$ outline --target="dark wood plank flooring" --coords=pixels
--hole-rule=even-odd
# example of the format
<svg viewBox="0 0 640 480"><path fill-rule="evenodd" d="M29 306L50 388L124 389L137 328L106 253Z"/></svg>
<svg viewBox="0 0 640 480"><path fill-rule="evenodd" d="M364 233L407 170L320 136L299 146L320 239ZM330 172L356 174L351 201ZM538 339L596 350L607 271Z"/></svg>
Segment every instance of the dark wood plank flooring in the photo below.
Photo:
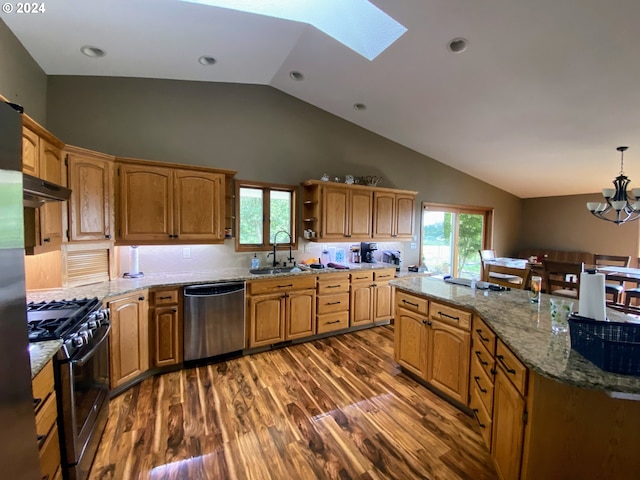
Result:
<svg viewBox="0 0 640 480"><path fill-rule="evenodd" d="M90 475L91 479L361 479L496 479L496 473L474 420L400 372L393 358L393 325L370 329L150 378L111 401L109 420Z"/></svg>

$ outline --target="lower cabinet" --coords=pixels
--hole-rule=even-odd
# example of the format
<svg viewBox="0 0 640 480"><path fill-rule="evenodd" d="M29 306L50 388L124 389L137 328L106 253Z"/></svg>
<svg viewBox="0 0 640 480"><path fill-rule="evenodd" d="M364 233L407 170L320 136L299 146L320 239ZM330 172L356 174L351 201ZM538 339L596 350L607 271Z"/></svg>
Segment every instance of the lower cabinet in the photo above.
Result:
<svg viewBox="0 0 640 480"><path fill-rule="evenodd" d="M395 269L386 269L382 270L355 272L351 274L350 320L351 326L364 325L379 321L392 319L394 315L393 288L388 284L395 277Z"/></svg>
<svg viewBox="0 0 640 480"><path fill-rule="evenodd" d="M349 291L350 286L348 273L332 273L332 274L319 275L317 285L317 306L316 310L317 326L317 333L320 334L344 329L349 327L350 296Z"/></svg>
<svg viewBox="0 0 640 480"><path fill-rule="evenodd" d="M57 412L56 395L54 389L54 377L52 361L49 361L39 373L32 379L32 388L36 421L36 431L41 473L43 478L55 480L62 478L60 448L60 444L57 425Z"/></svg>
<svg viewBox="0 0 640 480"><path fill-rule="evenodd" d="M111 388L115 388L127 383L146 372L149 368L148 301L147 303L148 290L142 290L129 295L123 295L109 300L108 304L110 311L112 329L110 336L110 364Z"/></svg>
<svg viewBox="0 0 640 480"><path fill-rule="evenodd" d="M164 289L152 289L149 294L150 300L149 322L150 356L151 367L157 368L181 364L183 360L183 328L182 305L182 290L178 288L168 288Z"/></svg>

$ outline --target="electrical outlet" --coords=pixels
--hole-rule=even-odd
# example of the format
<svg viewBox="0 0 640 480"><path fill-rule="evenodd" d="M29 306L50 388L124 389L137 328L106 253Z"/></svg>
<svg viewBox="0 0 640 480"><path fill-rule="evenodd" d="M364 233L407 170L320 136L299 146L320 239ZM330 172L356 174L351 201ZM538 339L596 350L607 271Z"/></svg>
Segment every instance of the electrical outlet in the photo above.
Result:
<svg viewBox="0 0 640 480"><path fill-rule="evenodd" d="M191 257L191 251L189 247L183 247L183 258L186 259L190 259Z"/></svg>
<svg viewBox="0 0 640 480"><path fill-rule="evenodd" d="M417 243L413 242L410 244L410 248L413 249L417 249Z"/></svg>
<svg viewBox="0 0 640 480"><path fill-rule="evenodd" d="M310 242L304 242L304 253L310 253Z"/></svg>

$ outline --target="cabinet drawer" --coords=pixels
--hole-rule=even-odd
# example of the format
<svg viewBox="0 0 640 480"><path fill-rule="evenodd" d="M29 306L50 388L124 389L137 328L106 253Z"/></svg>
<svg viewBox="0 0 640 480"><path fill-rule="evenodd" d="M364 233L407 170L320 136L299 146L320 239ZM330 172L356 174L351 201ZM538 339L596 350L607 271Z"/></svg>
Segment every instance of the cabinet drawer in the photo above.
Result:
<svg viewBox="0 0 640 480"><path fill-rule="evenodd" d="M41 371L36 376L32 381L32 391L34 400L39 400L42 404L45 400L54 389L54 385L53 366L50 360Z"/></svg>
<svg viewBox="0 0 640 480"><path fill-rule="evenodd" d="M317 314L319 315L336 312L349 311L349 292L335 295L322 295L317 297Z"/></svg>
<svg viewBox="0 0 640 480"><path fill-rule="evenodd" d="M495 356L496 344L496 336L493 332L478 316L473 316L473 339L474 345L477 343L484 345L488 352L491 356Z"/></svg>
<svg viewBox="0 0 640 480"><path fill-rule="evenodd" d="M169 305L178 304L179 292L175 290L155 291L150 291L150 298L151 306Z"/></svg>
<svg viewBox="0 0 640 480"><path fill-rule="evenodd" d="M57 417L57 412L56 397L55 393L51 393L44 403L44 405L40 405L36 413L36 434L42 436L46 436L55 422Z"/></svg>
<svg viewBox="0 0 640 480"><path fill-rule="evenodd" d="M528 370L502 341L498 340L497 344L496 363L497 366L501 366L509 379L515 387L523 396L526 395L527 377Z"/></svg>
<svg viewBox="0 0 640 480"><path fill-rule="evenodd" d="M475 388L477 394L482 401L489 415L491 416L493 412L493 395L494 389L493 376L489 376L481 364L479 358L474 355L471 362L470 388L472 392Z"/></svg>
<svg viewBox="0 0 640 480"><path fill-rule="evenodd" d="M349 327L349 312L348 311L342 312L322 315L317 315L317 333L319 334L342 329Z"/></svg>
<svg viewBox="0 0 640 480"><path fill-rule="evenodd" d="M301 276L284 276L279 278L264 280L248 282L247 286L248 294L252 295L262 293L274 293L280 291L298 289L312 289L316 287L316 276L312 275L305 275Z"/></svg>
<svg viewBox="0 0 640 480"><path fill-rule="evenodd" d="M401 291L396 291L396 303L398 307L404 308L408 310L426 315L428 314L428 301L424 298L419 297L411 295Z"/></svg>
<svg viewBox="0 0 640 480"><path fill-rule="evenodd" d="M474 341L472 351L472 357L485 372L488 378L489 378L494 382L495 363L496 365L495 358L489 354L482 344Z"/></svg>
<svg viewBox="0 0 640 480"><path fill-rule="evenodd" d="M479 395L477 388L471 388L470 402L470 406L475 416L481 431L484 440L487 447L491 448L492 423L491 416L485 409L484 405Z"/></svg>
<svg viewBox="0 0 640 480"><path fill-rule="evenodd" d="M326 275L322 275L318 277L318 281L317 288L318 294L331 294L349 291L349 274L328 274Z"/></svg>
<svg viewBox="0 0 640 480"><path fill-rule="evenodd" d="M395 277L395 269L387 269L383 270L380 270L374 271L374 280L380 282L393 280Z"/></svg>
<svg viewBox="0 0 640 480"><path fill-rule="evenodd" d="M361 282L369 282L369 283L373 282L374 274L373 276L374 271L360 271L352 273L351 274L350 278L352 283Z"/></svg>
<svg viewBox="0 0 640 480"><path fill-rule="evenodd" d="M470 330L472 314L443 304L432 302L430 308L430 319L437 320L455 326L457 326L463 329Z"/></svg>
<svg viewBox="0 0 640 480"><path fill-rule="evenodd" d="M39 456L41 471L43 478L53 479L60 464L60 450L57 425L56 427L55 425L41 447Z"/></svg>

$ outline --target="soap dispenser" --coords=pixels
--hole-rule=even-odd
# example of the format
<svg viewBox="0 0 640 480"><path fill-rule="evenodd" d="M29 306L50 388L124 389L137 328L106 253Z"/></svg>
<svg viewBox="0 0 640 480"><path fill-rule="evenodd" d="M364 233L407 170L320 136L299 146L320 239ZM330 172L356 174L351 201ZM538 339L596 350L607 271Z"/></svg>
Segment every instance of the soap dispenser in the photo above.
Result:
<svg viewBox="0 0 640 480"><path fill-rule="evenodd" d="M254 256L251 261L251 269L258 269L259 267L259 260L256 253L254 253Z"/></svg>

